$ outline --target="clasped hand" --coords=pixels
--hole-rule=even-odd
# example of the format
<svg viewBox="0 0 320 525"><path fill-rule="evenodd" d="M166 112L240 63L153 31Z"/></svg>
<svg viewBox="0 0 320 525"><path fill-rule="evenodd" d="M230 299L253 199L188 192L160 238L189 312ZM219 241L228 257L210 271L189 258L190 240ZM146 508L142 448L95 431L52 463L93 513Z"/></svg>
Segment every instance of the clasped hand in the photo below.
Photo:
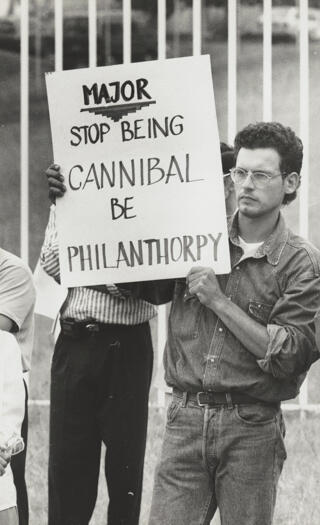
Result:
<svg viewBox="0 0 320 525"><path fill-rule="evenodd" d="M222 298L222 301L225 297L221 290L215 273L212 268L204 267L193 267L188 274L186 278L189 292L191 295L195 295L202 304L214 310L216 305Z"/></svg>

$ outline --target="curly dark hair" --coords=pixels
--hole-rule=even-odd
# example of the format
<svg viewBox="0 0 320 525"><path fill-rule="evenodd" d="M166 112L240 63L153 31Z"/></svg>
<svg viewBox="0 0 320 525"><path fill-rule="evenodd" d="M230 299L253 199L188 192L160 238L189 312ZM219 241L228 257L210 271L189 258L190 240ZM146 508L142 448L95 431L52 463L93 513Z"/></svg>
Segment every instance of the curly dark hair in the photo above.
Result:
<svg viewBox="0 0 320 525"><path fill-rule="evenodd" d="M286 127L277 122L259 122L254 124L250 124L236 134L234 149L236 158L241 147L249 149L262 148L272 148L276 150L280 157L280 169L283 173L283 177L293 172L300 174L303 156L303 143L290 127ZM285 194L282 204L287 204L296 198L297 192L290 194Z"/></svg>
<svg viewBox="0 0 320 525"><path fill-rule="evenodd" d="M220 148L223 174L228 174L230 171L233 166L234 168L235 162L234 151L232 147L227 144L223 142L220 142Z"/></svg>

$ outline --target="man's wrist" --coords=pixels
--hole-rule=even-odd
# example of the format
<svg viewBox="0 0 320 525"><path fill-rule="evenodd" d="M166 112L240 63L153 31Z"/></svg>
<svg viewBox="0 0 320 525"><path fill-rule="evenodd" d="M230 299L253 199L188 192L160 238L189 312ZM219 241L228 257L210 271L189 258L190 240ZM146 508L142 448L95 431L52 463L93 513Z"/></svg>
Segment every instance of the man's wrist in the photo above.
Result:
<svg viewBox="0 0 320 525"><path fill-rule="evenodd" d="M214 294L214 295L211 300L209 307L212 310L217 314L225 309L229 301L226 296L222 293L218 293L220 294Z"/></svg>

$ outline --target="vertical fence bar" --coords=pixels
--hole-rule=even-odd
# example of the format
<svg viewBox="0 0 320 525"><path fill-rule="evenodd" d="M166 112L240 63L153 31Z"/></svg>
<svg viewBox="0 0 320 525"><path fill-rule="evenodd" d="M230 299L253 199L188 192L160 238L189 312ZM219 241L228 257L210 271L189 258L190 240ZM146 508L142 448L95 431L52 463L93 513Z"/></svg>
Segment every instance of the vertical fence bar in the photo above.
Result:
<svg viewBox="0 0 320 525"><path fill-rule="evenodd" d="M131 21L132 13L131 4L131 0L123 0L123 63L131 63Z"/></svg>
<svg viewBox="0 0 320 525"><path fill-rule="evenodd" d="M268 121L272 120L272 0L264 0L263 5L263 120Z"/></svg>
<svg viewBox="0 0 320 525"><path fill-rule="evenodd" d="M111 14L112 8L112 0L106 0L106 17L104 21L104 56L105 60L104 64L106 65L112 63L112 57L111 34L111 24L112 12Z"/></svg>
<svg viewBox="0 0 320 525"><path fill-rule="evenodd" d="M308 24L308 0L300 0L300 134L304 147L303 174L301 179L300 198L300 234L307 238L309 232L308 209L308 196L309 152L309 47Z"/></svg>
<svg viewBox="0 0 320 525"><path fill-rule="evenodd" d="M97 63L97 5L96 0L89 0L88 5L88 18L89 40L89 67L96 67Z"/></svg>
<svg viewBox="0 0 320 525"><path fill-rule="evenodd" d="M23 260L28 262L29 256L29 196L28 192L29 188L29 0L21 0L20 19L20 96L21 103L20 116L20 210L20 254Z"/></svg>
<svg viewBox="0 0 320 525"><path fill-rule="evenodd" d="M157 39L158 53L158 59L166 59L166 0L158 0L158 9L157 13L158 19L158 31L157 35L158 41Z"/></svg>
<svg viewBox="0 0 320 525"><path fill-rule="evenodd" d="M308 0L300 0L300 81L300 136L302 140L304 149L303 165L301 181L299 208L299 214L300 234L304 237L308 238L309 232L309 220L308 216L309 206L309 198L308 194L309 186L309 44L308 21ZM308 404L308 383L306 379L302 386L299 398L301 408Z"/></svg>
<svg viewBox="0 0 320 525"><path fill-rule="evenodd" d="M201 13L202 1L200 0L193 0L193 55L196 56L201 54L201 19Z"/></svg>
<svg viewBox="0 0 320 525"><path fill-rule="evenodd" d="M63 68L63 4L63 0L54 0L55 26L55 71L61 71Z"/></svg>
<svg viewBox="0 0 320 525"><path fill-rule="evenodd" d="M36 11L35 20L35 83L36 91L39 93L41 89L41 68L42 60L41 56L42 44L42 6L39 0L35 0L35 7Z"/></svg>
<svg viewBox="0 0 320 525"><path fill-rule="evenodd" d="M232 144L236 133L237 121L237 4L236 0L228 0L228 142Z"/></svg>
<svg viewBox="0 0 320 525"><path fill-rule="evenodd" d="M173 56L176 57L180 56L180 29L179 22L181 14L181 7L180 0L173 0L173 7L174 5L173 14L173 18L174 22L173 23Z"/></svg>
<svg viewBox="0 0 320 525"><path fill-rule="evenodd" d="M163 350L165 345L167 334L167 325L166 306L162 305L158 308L157 331L157 369L162 369L162 364ZM166 59L166 0L158 0L158 10L157 14L158 18L158 32L157 36L158 40L157 47L158 45L158 59ZM157 402L160 407L164 407L165 403L165 397L163 388L158 388L157 395Z"/></svg>

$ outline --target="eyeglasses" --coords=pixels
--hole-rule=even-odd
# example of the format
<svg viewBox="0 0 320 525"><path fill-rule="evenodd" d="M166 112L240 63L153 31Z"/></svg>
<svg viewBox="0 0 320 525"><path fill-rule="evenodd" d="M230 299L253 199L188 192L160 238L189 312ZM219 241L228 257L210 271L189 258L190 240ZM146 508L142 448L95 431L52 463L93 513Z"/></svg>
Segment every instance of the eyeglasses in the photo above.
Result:
<svg viewBox="0 0 320 525"><path fill-rule="evenodd" d="M260 188L265 187L273 178L286 174L283 172L274 175L270 175L262 171L258 171L246 170L242 168L235 167L230 170L231 177L235 185L243 185L249 175L251 180L255 187Z"/></svg>

